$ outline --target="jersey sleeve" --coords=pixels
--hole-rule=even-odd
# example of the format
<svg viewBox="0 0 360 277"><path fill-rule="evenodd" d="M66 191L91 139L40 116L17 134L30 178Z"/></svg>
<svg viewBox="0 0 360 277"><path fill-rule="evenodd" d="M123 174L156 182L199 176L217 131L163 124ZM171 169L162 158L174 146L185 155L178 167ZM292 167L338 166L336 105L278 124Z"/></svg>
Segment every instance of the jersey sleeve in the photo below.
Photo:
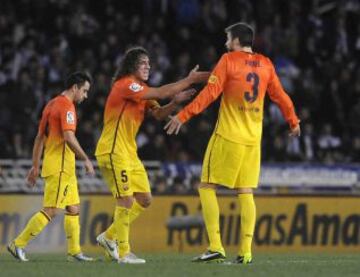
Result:
<svg viewBox="0 0 360 277"><path fill-rule="evenodd" d="M271 73L270 78L267 89L268 94L271 100L276 103L279 107L286 121L287 121L291 128L295 127L299 122L299 120L295 112L294 106L292 101L288 95L284 90L276 73L275 69L273 65L270 60L271 68Z"/></svg>
<svg viewBox="0 0 360 277"><path fill-rule="evenodd" d="M137 102L141 101L143 96L148 92L149 88L146 84L143 84L139 82L137 82L131 79L126 79L123 83L119 84L117 88L119 89L122 97L128 100L132 101Z"/></svg>
<svg viewBox="0 0 360 277"><path fill-rule="evenodd" d="M200 113L209 106L212 102L216 100L223 91L225 82L226 82L228 57L225 53L221 58L211 74L205 87L198 95L194 100L178 113L177 116L182 123L186 122L192 117Z"/></svg>
<svg viewBox="0 0 360 277"><path fill-rule="evenodd" d="M75 131L76 131L76 127L77 123L76 113L74 105L65 105L61 107L59 107L60 113L61 130L64 131L70 130Z"/></svg>

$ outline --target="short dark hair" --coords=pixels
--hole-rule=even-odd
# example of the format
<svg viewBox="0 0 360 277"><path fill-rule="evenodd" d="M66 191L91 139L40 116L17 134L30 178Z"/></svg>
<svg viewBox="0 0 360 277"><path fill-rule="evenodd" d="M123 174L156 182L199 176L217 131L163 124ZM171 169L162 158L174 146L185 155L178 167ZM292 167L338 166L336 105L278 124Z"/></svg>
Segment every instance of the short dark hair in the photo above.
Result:
<svg viewBox="0 0 360 277"><path fill-rule="evenodd" d="M74 85L76 84L77 85L80 87L84 85L86 81L90 83L91 85L92 81L91 75L85 72L78 72L80 71L72 73L66 78L65 83L65 89L69 89Z"/></svg>
<svg viewBox="0 0 360 277"><path fill-rule="evenodd" d="M139 59L142 55L149 56L149 55L146 49L140 46L135 46L130 48L126 51L124 56L120 65L116 71L113 81L115 81L122 77L133 73L137 70Z"/></svg>
<svg viewBox="0 0 360 277"><path fill-rule="evenodd" d="M225 28L225 32L231 34L232 39L234 39L238 38L241 45L241 46L246 47L252 47L253 45L254 32L253 28L249 25L243 22L240 22L229 26Z"/></svg>

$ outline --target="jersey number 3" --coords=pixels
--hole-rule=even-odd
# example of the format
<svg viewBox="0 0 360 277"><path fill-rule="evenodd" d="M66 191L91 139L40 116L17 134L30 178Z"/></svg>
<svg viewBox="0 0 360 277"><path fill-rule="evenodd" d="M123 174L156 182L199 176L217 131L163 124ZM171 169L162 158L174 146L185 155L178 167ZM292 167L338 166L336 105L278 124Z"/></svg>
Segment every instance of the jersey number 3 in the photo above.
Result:
<svg viewBox="0 0 360 277"><path fill-rule="evenodd" d="M258 92L259 80L260 82L259 77L256 73L252 72L247 75L246 80L248 82L252 82L253 80L252 93L247 91L244 94L245 100L251 103L255 102L258 96Z"/></svg>

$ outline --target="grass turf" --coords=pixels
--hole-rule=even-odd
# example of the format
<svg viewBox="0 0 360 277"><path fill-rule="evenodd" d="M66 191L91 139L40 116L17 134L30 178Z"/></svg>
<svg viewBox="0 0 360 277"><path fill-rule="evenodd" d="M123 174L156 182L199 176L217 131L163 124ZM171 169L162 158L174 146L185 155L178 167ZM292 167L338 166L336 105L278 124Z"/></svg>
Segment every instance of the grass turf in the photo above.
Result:
<svg viewBox="0 0 360 277"><path fill-rule="evenodd" d="M165 276L169 277L184 276L194 276L198 277L205 276L264 276L268 277L275 276L314 276L318 277L325 276L359 276L360 268L360 254L341 254L337 255L317 254L278 254L274 255L262 254L256 255L254 263L249 265L202 264L197 264L189 262L192 256L187 254L150 254L141 256L148 260L145 265L121 265L114 263L104 262L100 260L92 263L81 263L67 262L64 255L29 254L28 257L32 261L25 263L21 263L16 260L9 254L0 254L0 276L9 276L13 277L20 276L52 277L61 276L84 276L88 277L93 276L103 277L108 276L154 276L158 277Z"/></svg>

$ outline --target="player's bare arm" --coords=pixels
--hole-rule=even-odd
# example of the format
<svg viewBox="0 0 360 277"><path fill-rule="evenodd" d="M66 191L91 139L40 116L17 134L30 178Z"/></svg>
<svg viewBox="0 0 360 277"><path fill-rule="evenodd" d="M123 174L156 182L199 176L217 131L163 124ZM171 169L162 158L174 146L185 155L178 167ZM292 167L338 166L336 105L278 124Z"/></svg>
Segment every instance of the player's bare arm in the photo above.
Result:
<svg viewBox="0 0 360 277"><path fill-rule="evenodd" d="M197 64L190 72L188 76L185 78L177 82L169 84L156 88L150 88L149 91L141 98L150 100L151 99L166 99L174 97L174 95L187 88L192 84L204 82L209 78L210 74L209 72L199 71L198 72L199 67Z"/></svg>
<svg viewBox="0 0 360 277"><path fill-rule="evenodd" d="M35 184L39 174L40 168L40 164L41 158L43 151L44 142L46 138L45 134L38 132L34 142L32 158L32 166L27 175L27 185L32 188Z"/></svg>
<svg viewBox="0 0 360 277"><path fill-rule="evenodd" d="M73 131L69 130L63 132L64 138L65 141L70 148L75 154L78 158L84 161L84 165L87 173L92 176L94 176L95 172L92 163L80 145Z"/></svg>
<svg viewBox="0 0 360 277"><path fill-rule="evenodd" d="M150 110L150 114L156 119L160 121L165 119L171 114L175 111L179 104L180 104L188 100L196 93L196 89L188 89L177 93L169 103L165 105L160 107L156 107Z"/></svg>

